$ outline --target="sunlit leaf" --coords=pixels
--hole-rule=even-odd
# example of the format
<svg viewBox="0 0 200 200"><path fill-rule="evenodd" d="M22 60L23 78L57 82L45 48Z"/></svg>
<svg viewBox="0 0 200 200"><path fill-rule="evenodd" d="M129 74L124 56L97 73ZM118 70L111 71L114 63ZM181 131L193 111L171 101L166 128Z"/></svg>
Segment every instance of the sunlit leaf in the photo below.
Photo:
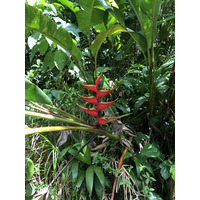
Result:
<svg viewBox="0 0 200 200"><path fill-rule="evenodd" d="M162 0L149 0L145 1L141 0L128 0L134 11L139 21L147 41L148 48L151 48L152 44L154 41L156 37L157 31L157 17L160 11Z"/></svg>
<svg viewBox="0 0 200 200"><path fill-rule="evenodd" d="M79 61L81 60L81 55L80 51L75 44L72 39L69 33L64 29L60 27L58 29L58 27L55 22L50 19L49 17L44 15L41 11L36 8L31 6L26 3L25 6L25 25L26 27L39 32L46 36L48 38L55 42L57 44L64 48L66 50Z"/></svg>
<svg viewBox="0 0 200 200"><path fill-rule="evenodd" d="M27 79L25 79L25 100L28 100L40 103L47 104L51 104L52 106L52 102L48 96L37 86Z"/></svg>

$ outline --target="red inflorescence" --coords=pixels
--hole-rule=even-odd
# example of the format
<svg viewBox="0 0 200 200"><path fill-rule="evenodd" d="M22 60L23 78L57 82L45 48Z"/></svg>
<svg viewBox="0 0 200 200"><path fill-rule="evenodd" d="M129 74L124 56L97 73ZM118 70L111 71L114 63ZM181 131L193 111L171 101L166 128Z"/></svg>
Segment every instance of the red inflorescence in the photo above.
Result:
<svg viewBox="0 0 200 200"><path fill-rule="evenodd" d="M97 118L97 126L99 126L110 122L118 118L116 117L109 118L99 117L98 112L104 109L109 107L110 106L115 103L116 100L111 102L98 102L98 98L105 96L111 93L114 90L100 90L98 91L97 87L102 77L102 73L98 78L95 83L95 85L82 85L89 90L96 92L96 97L93 96L89 97L84 97L80 96L82 99L88 102L96 105L97 106L96 110L95 108L89 109L83 107L79 105L78 105L82 110L91 115Z"/></svg>

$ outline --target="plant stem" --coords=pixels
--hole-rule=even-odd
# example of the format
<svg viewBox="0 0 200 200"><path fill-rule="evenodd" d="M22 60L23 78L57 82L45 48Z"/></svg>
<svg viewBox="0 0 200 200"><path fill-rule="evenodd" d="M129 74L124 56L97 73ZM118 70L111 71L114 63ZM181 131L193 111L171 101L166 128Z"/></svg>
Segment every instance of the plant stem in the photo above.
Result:
<svg viewBox="0 0 200 200"><path fill-rule="evenodd" d="M128 147L126 147L121 156L118 164L118 172L120 170L123 164L125 155L128 150ZM117 176L116 176L113 186L112 194L111 199L112 200L114 200L115 190L118 178ZM129 140L131 143L133 139L133 137L130 137Z"/></svg>
<svg viewBox="0 0 200 200"><path fill-rule="evenodd" d="M88 37L89 46L90 58L91 65L92 71L93 80L93 84L95 84L95 79L98 78L94 76L94 69L92 56L91 47L91 41L90 30L92 18L94 4L95 2L95 0L93 0L92 4L92 8L90 18L89 24Z"/></svg>
<svg viewBox="0 0 200 200"><path fill-rule="evenodd" d="M43 127L37 128L25 129L25 135L29 135L37 133L52 132L56 131L73 130L77 130L84 131L92 133L98 132L97 133L105 136L116 141L121 141L121 139L116 135L111 134L105 131L97 129L90 127L86 127L70 126L51 126L49 127Z"/></svg>
<svg viewBox="0 0 200 200"><path fill-rule="evenodd" d="M54 121L63 122L76 125L80 126L89 127L87 128L92 128L91 126L78 122L74 121L73 119L67 118L56 117L51 115L44 114L30 111L25 111L25 115L28 116L36 117L50 120Z"/></svg>

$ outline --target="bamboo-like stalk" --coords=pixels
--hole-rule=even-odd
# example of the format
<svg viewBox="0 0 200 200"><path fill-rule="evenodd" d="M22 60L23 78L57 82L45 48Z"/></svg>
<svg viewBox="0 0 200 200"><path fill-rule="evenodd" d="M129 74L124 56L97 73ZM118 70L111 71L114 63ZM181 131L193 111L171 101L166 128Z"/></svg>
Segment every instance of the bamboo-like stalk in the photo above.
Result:
<svg viewBox="0 0 200 200"><path fill-rule="evenodd" d="M123 164L125 155L128 150L128 147L126 147L121 156L118 164L118 172L120 170ZM112 193L111 200L114 200L115 190L118 178L118 173L117 176L116 176L114 181ZM133 139L133 137L130 137L129 140L131 143Z"/></svg>
<svg viewBox="0 0 200 200"><path fill-rule="evenodd" d="M116 141L120 141L120 138L116 135L114 135L102 130L87 127L83 127L67 126L51 126L49 127L45 127L35 128L25 129L25 134L26 136L29 135L37 133L51 132L58 131L71 130L75 130L86 131L92 133L96 133L109 137L109 138L114 140Z"/></svg>
<svg viewBox="0 0 200 200"><path fill-rule="evenodd" d="M90 128L92 128L92 126L87 125L83 123L77 122L72 119L68 118L63 118L57 117L50 115L40 113L36 112L29 111L25 111L25 115L28 116L30 116L40 118L46 119L54 121L62 122L71 124L75 125L82 126Z"/></svg>

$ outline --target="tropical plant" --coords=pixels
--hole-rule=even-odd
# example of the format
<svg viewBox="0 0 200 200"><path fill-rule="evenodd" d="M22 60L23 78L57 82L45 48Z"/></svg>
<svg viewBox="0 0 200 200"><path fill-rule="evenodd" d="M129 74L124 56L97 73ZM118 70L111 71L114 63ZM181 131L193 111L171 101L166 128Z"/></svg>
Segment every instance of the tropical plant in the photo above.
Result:
<svg viewBox="0 0 200 200"><path fill-rule="evenodd" d="M174 180L174 78L175 71L174 52L174 0L163 1L159 0L145 1L139 0L117 1L97 0L51 0L47 1L41 0L32 4L27 0L25 5L26 47L26 77L25 81L26 115L26 197L30 199L38 193L49 194L51 199L55 198L72 199L78 198L83 199L104 199L108 198L127 199L169 199L173 198ZM96 147L92 148L93 143L87 144L98 135ZM67 168L63 167L71 158L76 157ZM109 89L109 93L97 89L98 84L105 89ZM47 190L39 191L46 188L52 180L56 181ZM85 88L89 89L91 96L85 97ZM82 106L81 98L86 101L87 109ZM92 139L86 140L88 133L93 133ZM119 119L119 115L126 116L121 123ZM62 131L60 137L53 131ZM108 118L100 117L103 112ZM104 96L109 94L110 101ZM106 123L112 121L112 127ZM109 137L105 141L100 137ZM101 97L104 102L97 101ZM63 172L58 179L59 172ZM97 105L95 109L91 104ZM104 128L98 128L102 124ZM97 152L103 150L102 154ZM61 190L62 195L58 195Z"/></svg>

